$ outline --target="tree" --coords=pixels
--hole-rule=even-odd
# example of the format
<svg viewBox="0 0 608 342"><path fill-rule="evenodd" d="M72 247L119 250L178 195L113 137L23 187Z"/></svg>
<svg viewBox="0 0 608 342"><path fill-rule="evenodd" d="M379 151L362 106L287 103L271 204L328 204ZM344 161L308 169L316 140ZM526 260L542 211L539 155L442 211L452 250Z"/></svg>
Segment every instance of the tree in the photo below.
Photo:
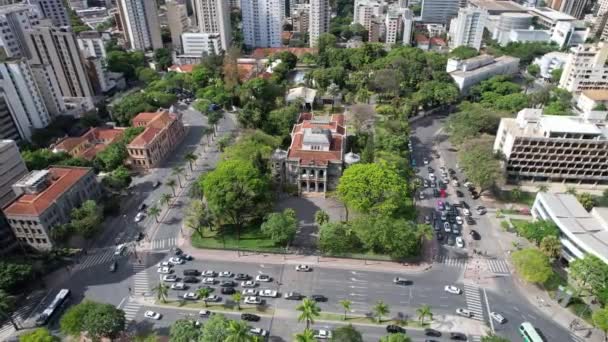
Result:
<svg viewBox="0 0 608 342"><path fill-rule="evenodd" d="M80 234L86 238L90 238L94 236L100 228L103 221L103 212L102 208L98 207L95 201L91 200L87 200L78 208L74 208L71 213L71 219L70 226L73 227L74 231Z"/></svg>
<svg viewBox="0 0 608 342"><path fill-rule="evenodd" d="M122 165L117 168L104 177L102 181L106 186L116 191L120 191L120 190L128 188L132 180L129 170Z"/></svg>
<svg viewBox="0 0 608 342"><path fill-rule="evenodd" d="M576 196L579 202L587 211L591 211L592 208L596 205L594 197L589 193L585 192L581 193Z"/></svg>
<svg viewBox="0 0 608 342"><path fill-rule="evenodd" d="M314 331L310 329L306 329L301 333L299 333L295 335L295 342L317 342L317 340L314 336Z"/></svg>
<svg viewBox="0 0 608 342"><path fill-rule="evenodd" d="M314 220L317 225L320 226L324 225L324 224L329 222L330 220L329 214L325 211L320 209L315 212Z"/></svg>
<svg viewBox="0 0 608 342"><path fill-rule="evenodd" d="M340 300L340 304L344 310L344 318L342 319L346 320L347 318L347 313L350 312L352 303L350 300L344 299L346 300Z"/></svg>
<svg viewBox="0 0 608 342"><path fill-rule="evenodd" d="M137 72L137 79L145 84L148 84L159 80L160 78L158 74L154 69L142 67Z"/></svg>
<svg viewBox="0 0 608 342"><path fill-rule="evenodd" d="M598 297L601 301L605 301L603 294L606 290L608 286L608 265L606 264L600 259L595 256L587 254L583 259L577 259L570 263L569 272L571 279L575 281L580 289Z"/></svg>
<svg viewBox="0 0 608 342"><path fill-rule="evenodd" d="M207 299L210 295L211 293L211 289L207 287L202 287L198 289L197 288L196 292L199 297L203 300L205 307L207 306Z"/></svg>
<svg viewBox="0 0 608 342"><path fill-rule="evenodd" d="M417 309L416 312L421 325L424 325L424 322L427 317L432 320L433 316L431 309L429 305L423 305Z"/></svg>
<svg viewBox="0 0 608 342"><path fill-rule="evenodd" d="M267 215L265 220L261 227L261 231L268 236L275 244L284 245L290 242L295 236L297 229L297 221L295 213L292 209L286 209L281 213L271 213Z"/></svg>
<svg viewBox="0 0 608 342"><path fill-rule="evenodd" d="M520 187L516 187L512 189L510 193L510 197L515 201L516 201L520 200L522 195L522 191Z"/></svg>
<svg viewBox="0 0 608 342"><path fill-rule="evenodd" d="M392 334L385 336L380 339L380 342L411 342L411 340L406 334L402 333L395 333L397 334Z"/></svg>
<svg viewBox="0 0 608 342"><path fill-rule="evenodd" d="M193 172L193 163L198 159L198 155L195 154L191 152L189 153L188 153L184 156L184 160L188 162L189 163L190 171Z"/></svg>
<svg viewBox="0 0 608 342"><path fill-rule="evenodd" d="M171 187L173 195L174 196L176 196L175 188L177 185L175 179L168 179L165 184L170 187Z"/></svg>
<svg viewBox="0 0 608 342"><path fill-rule="evenodd" d="M557 83L560 81L562 73L563 73L563 69L559 68L551 71L551 80L553 83Z"/></svg>
<svg viewBox="0 0 608 342"><path fill-rule="evenodd" d="M227 334L228 333L227 338L223 341L228 342L247 342L252 340L252 338L249 334L249 328L246 322L242 321L230 320L229 322Z"/></svg>
<svg viewBox="0 0 608 342"><path fill-rule="evenodd" d="M152 290L152 292L156 293L156 299L162 302L162 303L166 303L168 296L169 286L168 286L162 282L159 282Z"/></svg>
<svg viewBox="0 0 608 342"><path fill-rule="evenodd" d="M539 65L535 64L532 64L528 66L527 71L531 76L536 77L538 76L540 72L540 68Z"/></svg>
<svg viewBox="0 0 608 342"><path fill-rule="evenodd" d="M116 338L125 329L126 323L125 312L119 309L110 304L98 303L90 300L86 300L69 308L61 318L60 323L60 328L62 333L75 337L85 333L92 339L97 340L103 337L110 338Z"/></svg>
<svg viewBox="0 0 608 342"><path fill-rule="evenodd" d="M337 40L335 36L329 33L324 33L319 36L317 43L318 50L320 55L324 54L327 50L335 47L336 46L336 42Z"/></svg>
<svg viewBox="0 0 608 342"><path fill-rule="evenodd" d="M6 293L6 291L0 288L0 317L8 319L17 332L20 328L14 320L12 316L12 312L14 308L14 298Z"/></svg>
<svg viewBox="0 0 608 342"><path fill-rule="evenodd" d="M473 139L464 144L459 154L460 165L469 180L480 187L479 194L491 187L501 174L501 169L499 161L494 154L491 144L488 139Z"/></svg>
<svg viewBox="0 0 608 342"><path fill-rule="evenodd" d="M537 249L533 248L526 249L523 249L512 253L512 257L515 268L524 280L533 283L541 284L547 281L552 276L553 272L548 258Z"/></svg>
<svg viewBox="0 0 608 342"><path fill-rule="evenodd" d="M235 303L237 306L237 310L241 311L240 302L242 299L242 294L241 292L237 292L232 295L232 299Z"/></svg>
<svg viewBox="0 0 608 342"><path fill-rule="evenodd" d="M494 334L495 333L490 333L489 335L483 336L481 338L481 342L510 342L510 340Z"/></svg>
<svg viewBox="0 0 608 342"><path fill-rule="evenodd" d="M172 324L170 328L169 337L172 342L184 342L197 341L201 337L202 329L196 326L195 322L193 320L183 319L179 319Z"/></svg>
<svg viewBox="0 0 608 342"><path fill-rule="evenodd" d="M203 201L199 199L193 199L187 209L185 217L185 224L190 228L197 232L201 238L205 236L203 233L205 228L209 228L213 225L213 220Z"/></svg>
<svg viewBox="0 0 608 342"><path fill-rule="evenodd" d="M162 193L159 202L162 205L167 205L169 208L169 206L171 202L172 198L171 194L166 193Z"/></svg>
<svg viewBox="0 0 608 342"><path fill-rule="evenodd" d="M345 223L336 222L334 223L327 223L321 226L319 232L319 248L322 253L333 255L340 255L353 252L362 244L353 230Z"/></svg>
<svg viewBox="0 0 608 342"><path fill-rule="evenodd" d="M184 173L184 168L180 166L174 166L172 169L172 175L177 176L178 181L180 188L182 187L181 178L180 176Z"/></svg>
<svg viewBox="0 0 608 342"><path fill-rule="evenodd" d="M374 317L375 316L376 316L378 320L378 324L382 322L382 316L386 315L390 312L389 307L388 305L381 300L377 301L373 308Z"/></svg>
<svg viewBox="0 0 608 342"><path fill-rule="evenodd" d="M55 153L48 149L42 148L44 149L29 150L25 150L21 152L22 157L25 162L28 169L31 170L40 170L45 169L49 166L60 162L69 159L70 155L64 152Z"/></svg>
<svg viewBox="0 0 608 342"><path fill-rule="evenodd" d="M386 163L376 163L372 164L355 164L345 170L341 178L337 189L338 195L348 208L352 208L366 214L393 215L396 211L400 209L403 203L403 199L408 197L408 191L406 182L399 175L393 166Z"/></svg>
<svg viewBox="0 0 608 342"><path fill-rule="evenodd" d="M592 317L593 325L597 328L604 332L604 340L606 341L608 338L608 308L601 308L603 309L598 309L593 312Z"/></svg>
<svg viewBox="0 0 608 342"><path fill-rule="evenodd" d="M59 338L51 334L47 328L37 328L37 329L19 336L19 342L59 342L60 340Z"/></svg>
<svg viewBox="0 0 608 342"><path fill-rule="evenodd" d="M123 164L124 160L127 158L128 154L125 143L120 141L118 142L114 142L109 145L102 151L97 153L93 162L97 167L107 172L109 172L116 169Z"/></svg>
<svg viewBox="0 0 608 342"><path fill-rule="evenodd" d="M169 49L164 48L154 49L154 60L158 65L160 69L164 70L168 68L171 64L172 61L171 52Z"/></svg>
<svg viewBox="0 0 608 342"><path fill-rule="evenodd" d="M363 342L363 338L361 333L357 330L350 324L343 326L337 328L332 331L332 338L329 340L332 342Z"/></svg>
<svg viewBox="0 0 608 342"><path fill-rule="evenodd" d="M337 84L333 83L332 83L327 87L326 92L326 94L332 97L332 111L333 111L336 100L336 96L340 94L340 88Z"/></svg>
<svg viewBox="0 0 608 342"><path fill-rule="evenodd" d="M34 275L34 273L32 265L6 261L0 261L0 291L4 291L10 293L16 293L32 279ZM1 298L9 297L5 292L0 297Z"/></svg>
<svg viewBox="0 0 608 342"><path fill-rule="evenodd" d="M202 338L199 339L199 342L210 342L225 341L228 336L229 321L224 315L220 314L213 314L207 321L203 326Z"/></svg>
<svg viewBox="0 0 608 342"><path fill-rule="evenodd" d="M291 105L286 107L278 108L269 112L268 115L268 119L264 126L264 130L266 133L284 136L288 136L290 132L297 119L299 114L299 108L295 105Z"/></svg>
<svg viewBox="0 0 608 342"><path fill-rule="evenodd" d="M549 235L542 238L540 245L540 250L548 257L552 260L554 260L558 258L561 252L562 247L559 238L553 235Z"/></svg>
<svg viewBox="0 0 608 342"><path fill-rule="evenodd" d="M309 298L305 298L300 305L297 306L296 310L301 312L298 318L298 322L306 321L306 329L309 329L311 324L314 324L314 319L320 315L320 309L315 301Z"/></svg>
<svg viewBox="0 0 608 342"><path fill-rule="evenodd" d="M544 193L548 192L549 189L548 185L544 184L539 184L538 186L537 184L537 188L538 192Z"/></svg>
<svg viewBox="0 0 608 342"><path fill-rule="evenodd" d="M462 102L459 106L458 112L450 115L447 120L445 127L450 136L450 141L455 144L459 145L471 139L479 137L485 133L494 134L497 130L502 117L506 117L509 113L488 108L479 103Z"/></svg>
<svg viewBox="0 0 608 342"><path fill-rule="evenodd" d="M149 208L148 209L148 213L149 215L154 217L157 223L160 223L158 218L161 212L161 210L156 206L154 205Z"/></svg>
<svg viewBox="0 0 608 342"><path fill-rule="evenodd" d="M527 239L534 242L538 247L545 236L559 236L559 229L556 224L551 221L545 220L538 220L533 222L527 222L523 224L516 226L518 233Z"/></svg>
<svg viewBox="0 0 608 342"><path fill-rule="evenodd" d="M451 51L449 55L452 58L463 60L464 59L468 59L476 56L480 53L474 48L466 46L463 45L456 48Z"/></svg>

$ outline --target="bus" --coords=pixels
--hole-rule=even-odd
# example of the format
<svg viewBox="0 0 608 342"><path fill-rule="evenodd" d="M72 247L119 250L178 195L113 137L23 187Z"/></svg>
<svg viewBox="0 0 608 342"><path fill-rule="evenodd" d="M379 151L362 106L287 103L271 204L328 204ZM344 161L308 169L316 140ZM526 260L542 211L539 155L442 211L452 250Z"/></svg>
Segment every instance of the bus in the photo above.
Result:
<svg viewBox="0 0 608 342"><path fill-rule="evenodd" d="M68 299L71 293L69 289L61 289L59 292L45 310L37 317L36 322L36 326L42 326L48 323L49 321L56 312L60 310L60 309Z"/></svg>
<svg viewBox="0 0 608 342"><path fill-rule="evenodd" d="M523 322L519 327L519 332L525 342L544 342L544 339L539 335L537 331L534 327L530 322Z"/></svg>

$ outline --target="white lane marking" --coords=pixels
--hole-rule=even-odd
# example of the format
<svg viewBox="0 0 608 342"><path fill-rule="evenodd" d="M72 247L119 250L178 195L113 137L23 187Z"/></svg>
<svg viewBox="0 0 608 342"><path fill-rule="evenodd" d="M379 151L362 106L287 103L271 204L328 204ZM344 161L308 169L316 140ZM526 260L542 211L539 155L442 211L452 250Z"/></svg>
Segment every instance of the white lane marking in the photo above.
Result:
<svg viewBox="0 0 608 342"><path fill-rule="evenodd" d="M488 301L487 293L485 288L483 288L483 291L487 307L488 313L489 315L491 311L490 308L489 299ZM494 333L495 331L493 323L493 321L492 317L489 317L490 325L492 332Z"/></svg>

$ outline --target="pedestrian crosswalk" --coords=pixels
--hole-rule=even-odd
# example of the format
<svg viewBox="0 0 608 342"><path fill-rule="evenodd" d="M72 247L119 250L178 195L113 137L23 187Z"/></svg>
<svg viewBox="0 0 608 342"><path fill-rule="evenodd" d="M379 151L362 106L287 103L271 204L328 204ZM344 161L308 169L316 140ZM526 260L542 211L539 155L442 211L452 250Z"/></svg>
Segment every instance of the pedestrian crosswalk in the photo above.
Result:
<svg viewBox="0 0 608 342"><path fill-rule="evenodd" d="M90 267L103 264L108 263L114 259L115 247L111 246L97 249L89 251L88 254L83 257L81 257L77 264L73 268L74 272L81 270L86 269Z"/></svg>
<svg viewBox="0 0 608 342"><path fill-rule="evenodd" d="M19 327L23 322L27 320L32 313L46 294L46 291L40 290L33 292L24 299L19 301L19 308L12 314L12 318ZM0 341L4 341L9 339L8 338L16 331L10 321L7 321L2 323L0 327Z"/></svg>
<svg viewBox="0 0 608 342"><path fill-rule="evenodd" d="M141 264L134 264L133 267L134 273L133 280L133 284L131 294L134 295L143 295L147 294L150 290L148 276L146 272L145 266Z"/></svg>
<svg viewBox="0 0 608 342"><path fill-rule="evenodd" d="M436 258L435 262L438 263L444 264L450 266L459 267L463 268L466 266L467 260L466 258L454 258L444 255L438 255Z"/></svg>
<svg viewBox="0 0 608 342"><path fill-rule="evenodd" d="M503 259L499 259L495 258L493 259L486 259L486 261L488 265L490 271L497 274L510 274L509 268L507 262Z"/></svg>
<svg viewBox="0 0 608 342"><path fill-rule="evenodd" d="M171 238L161 239L151 241L151 248L154 249L168 249L175 246L177 241L175 237Z"/></svg>
<svg viewBox="0 0 608 342"><path fill-rule="evenodd" d="M470 336L470 339L468 339L472 342L481 342L481 336L473 335L475 336Z"/></svg>
<svg viewBox="0 0 608 342"><path fill-rule="evenodd" d="M479 287L473 285L465 284L464 286L465 302L466 300L467 309L474 313L472 318L480 321L484 321L484 316L483 303Z"/></svg>
<svg viewBox="0 0 608 342"><path fill-rule="evenodd" d="M127 322L130 322L134 320L142 306L142 304L134 301L131 301L131 298L129 298L126 303L121 309L125 312L125 317Z"/></svg>

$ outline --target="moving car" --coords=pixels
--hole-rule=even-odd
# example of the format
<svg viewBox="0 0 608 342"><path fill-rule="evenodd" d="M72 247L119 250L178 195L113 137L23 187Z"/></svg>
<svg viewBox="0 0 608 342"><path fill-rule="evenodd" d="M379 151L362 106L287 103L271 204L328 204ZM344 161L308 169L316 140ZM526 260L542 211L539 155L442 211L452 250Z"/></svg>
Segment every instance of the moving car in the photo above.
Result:
<svg viewBox="0 0 608 342"><path fill-rule="evenodd" d="M231 295L237 292L236 291L233 287L225 287L221 288L221 294L230 295Z"/></svg>
<svg viewBox="0 0 608 342"><path fill-rule="evenodd" d="M456 241L456 246L460 248L464 248L464 241L462 237L458 236L457 238L456 236L455 243Z"/></svg>
<svg viewBox="0 0 608 342"><path fill-rule="evenodd" d="M109 270L111 272L115 272L117 269L118 265L116 261L115 261L111 263Z"/></svg>
<svg viewBox="0 0 608 342"><path fill-rule="evenodd" d="M186 263L184 262L186 261L179 257L171 257L168 261L170 264L175 265L180 265Z"/></svg>
<svg viewBox="0 0 608 342"><path fill-rule="evenodd" d="M451 332L450 335L450 339L454 340L467 341L467 337L465 334L457 332Z"/></svg>
<svg viewBox="0 0 608 342"><path fill-rule="evenodd" d="M149 310L144 313L144 317L147 318L153 319L155 320L159 320L161 318L161 314L156 312L152 311Z"/></svg>
<svg viewBox="0 0 608 342"><path fill-rule="evenodd" d="M471 237L475 240L480 240L481 238L480 234L475 230L471 230L470 233Z"/></svg>
<svg viewBox="0 0 608 342"><path fill-rule="evenodd" d="M271 282L272 280L272 278L268 275L265 274L261 274L256 277L256 281L263 282Z"/></svg>
<svg viewBox="0 0 608 342"><path fill-rule="evenodd" d="M140 212L136 214L134 221L137 223L141 221L145 218L145 213L141 212Z"/></svg>
<svg viewBox="0 0 608 342"><path fill-rule="evenodd" d="M481 206L477 206L476 210L479 215L482 215L486 213L487 212L485 207L480 205Z"/></svg>
<svg viewBox="0 0 608 342"><path fill-rule="evenodd" d="M297 292L289 292L284 295L285 300L286 299L295 300L299 300L305 297L301 294Z"/></svg>
<svg viewBox="0 0 608 342"><path fill-rule="evenodd" d="M412 284L412 281L408 279L399 277L395 277L393 281L395 284L402 285L408 285Z"/></svg>
<svg viewBox="0 0 608 342"><path fill-rule="evenodd" d="M186 300L198 300L199 296L197 293L193 292L188 292L184 294L183 297Z"/></svg>
<svg viewBox="0 0 608 342"><path fill-rule="evenodd" d="M223 272L219 272L219 277L224 277L228 278L233 276L233 273L229 271L221 271Z"/></svg>
<svg viewBox="0 0 608 342"><path fill-rule="evenodd" d="M241 314L241 319L247 321L256 322L260 320L261 319L260 316L254 314L248 313L245 313Z"/></svg>
<svg viewBox="0 0 608 342"><path fill-rule="evenodd" d="M126 247L124 244L119 244L118 246L117 244L114 254L114 256L121 256L123 253Z"/></svg>
<svg viewBox="0 0 608 342"><path fill-rule="evenodd" d="M168 282L177 282L177 276L175 275L166 275L162 277L163 281Z"/></svg>
<svg viewBox="0 0 608 342"><path fill-rule="evenodd" d="M311 299L312 299L317 302L327 302L328 298L322 295L313 294L312 296L311 294Z"/></svg>
<svg viewBox="0 0 608 342"><path fill-rule="evenodd" d="M158 188L161 184L161 182L159 181L155 181L153 184L153 188Z"/></svg>
<svg viewBox="0 0 608 342"><path fill-rule="evenodd" d="M256 305L261 304L261 298L256 296L248 296L244 298L244 303L247 304L251 304Z"/></svg>
<svg viewBox="0 0 608 342"><path fill-rule="evenodd" d="M506 321L505 317L500 314L501 313L494 312L490 312L490 316L492 319L500 324L504 324Z"/></svg>
<svg viewBox="0 0 608 342"><path fill-rule="evenodd" d="M424 330L425 336L440 337L442 336L441 332L437 330L429 328L427 328Z"/></svg>
<svg viewBox="0 0 608 342"><path fill-rule="evenodd" d="M265 337L268 335L268 331L265 330L260 328L251 328L250 331L251 334L259 336Z"/></svg>
<svg viewBox="0 0 608 342"><path fill-rule="evenodd" d="M268 289L264 289L264 290L259 291L259 296L262 297L276 298L277 296L277 291Z"/></svg>
<svg viewBox="0 0 608 342"><path fill-rule="evenodd" d="M203 310L205 309L199 311L199 316L202 317L209 317L211 315L211 311L207 310Z"/></svg>
<svg viewBox="0 0 608 342"><path fill-rule="evenodd" d="M423 161L424 165L428 165L429 164L429 160L427 158L423 158Z"/></svg>
<svg viewBox="0 0 608 342"><path fill-rule="evenodd" d="M322 329L314 332L314 338L321 339L331 339L332 335L331 331L329 330Z"/></svg>
<svg viewBox="0 0 608 342"><path fill-rule="evenodd" d="M248 280L250 281L243 281L241 284L242 287L247 288L253 288L257 286L257 283L254 281Z"/></svg>
<svg viewBox="0 0 608 342"><path fill-rule="evenodd" d="M386 328L387 332L390 333L406 333L406 329L403 328L397 325L388 325Z"/></svg>
<svg viewBox="0 0 608 342"><path fill-rule="evenodd" d="M308 272L312 271L312 268L307 265L300 264L302 265L297 265L295 269L299 272Z"/></svg>
<svg viewBox="0 0 608 342"><path fill-rule="evenodd" d="M462 292L463 291L459 288L453 285L446 285L444 288L445 292L451 293L452 294L456 294L460 295Z"/></svg>
<svg viewBox="0 0 608 342"><path fill-rule="evenodd" d="M171 289L178 290L183 290L187 288L187 286L182 282L177 282L171 285Z"/></svg>
<svg viewBox="0 0 608 342"><path fill-rule="evenodd" d="M250 278L250 276L246 274L240 273L238 273L237 275L236 273L235 280L249 280Z"/></svg>
<svg viewBox="0 0 608 342"><path fill-rule="evenodd" d="M456 310L456 314L469 318L473 316L473 312L467 309L461 308L457 308Z"/></svg>

